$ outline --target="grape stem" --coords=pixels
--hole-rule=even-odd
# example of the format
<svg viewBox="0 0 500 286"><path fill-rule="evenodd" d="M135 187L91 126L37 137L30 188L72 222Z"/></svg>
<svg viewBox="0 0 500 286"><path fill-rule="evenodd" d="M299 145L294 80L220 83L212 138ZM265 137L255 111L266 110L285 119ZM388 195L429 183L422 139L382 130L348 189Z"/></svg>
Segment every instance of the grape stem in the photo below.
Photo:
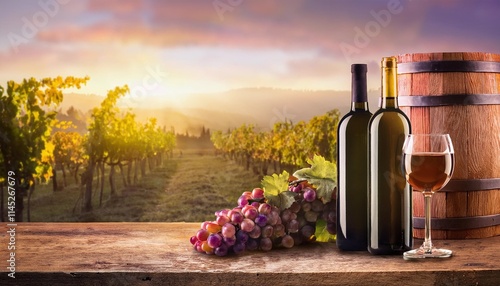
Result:
<svg viewBox="0 0 500 286"><path fill-rule="evenodd" d="M299 180L292 181L287 184L290 186L296 186L303 182L307 181L307 179L297 179Z"/></svg>

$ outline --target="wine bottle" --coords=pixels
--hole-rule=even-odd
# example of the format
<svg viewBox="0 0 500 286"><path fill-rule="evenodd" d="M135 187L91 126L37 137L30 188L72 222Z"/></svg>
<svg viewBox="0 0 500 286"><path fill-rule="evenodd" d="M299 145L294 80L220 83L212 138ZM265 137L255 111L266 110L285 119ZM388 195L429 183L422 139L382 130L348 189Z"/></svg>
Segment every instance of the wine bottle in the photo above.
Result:
<svg viewBox="0 0 500 286"><path fill-rule="evenodd" d="M336 243L338 248L342 250L366 250L367 246L367 219L368 157L367 143L368 137L367 131L368 123L372 115L369 110L367 99L367 83L366 78L367 68L367 64L353 64L351 67L352 78L351 99L351 110L339 121L337 136L337 165L338 169L337 188L338 192L337 199L337 236Z"/></svg>
<svg viewBox="0 0 500 286"><path fill-rule="evenodd" d="M395 57L382 58L382 90L380 108L374 113L369 122L368 129L368 151L369 157L368 171L369 175L368 196L368 251L373 254L400 254L412 248L413 241L412 230L412 213L411 190L402 171L402 149L405 137L412 132L409 118L398 108L397 91L397 61Z"/></svg>

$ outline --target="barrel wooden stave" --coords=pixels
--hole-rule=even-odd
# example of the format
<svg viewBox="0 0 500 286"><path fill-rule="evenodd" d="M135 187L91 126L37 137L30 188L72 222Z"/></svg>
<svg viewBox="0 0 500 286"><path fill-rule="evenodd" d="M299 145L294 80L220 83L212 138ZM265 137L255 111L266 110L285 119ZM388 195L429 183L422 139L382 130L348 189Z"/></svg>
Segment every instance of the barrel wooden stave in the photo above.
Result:
<svg viewBox="0 0 500 286"><path fill-rule="evenodd" d="M412 126L412 133L449 133L454 145L456 162L453 179L467 179L500 178L500 105L454 105L452 106L415 107L402 106L401 109L409 116ZM425 72L402 74L398 75L398 90L400 95L417 96L421 95L438 96L453 94L500 94L500 73L450 72ZM500 213L500 189L492 190L478 190L447 192L437 192L433 197L432 217L439 218L446 218L480 216ZM500 55L484 53L433 53L429 54L406 54L398 56L398 61L403 63L412 62L450 60L462 60L495 61L500 62ZM479 238L500 235L500 226L495 226L462 230L432 230L432 236L436 239L448 239ZM420 193L415 191L413 195L413 216L418 217L424 217L424 203L423 197ZM424 238L424 229L414 229L414 237Z"/></svg>

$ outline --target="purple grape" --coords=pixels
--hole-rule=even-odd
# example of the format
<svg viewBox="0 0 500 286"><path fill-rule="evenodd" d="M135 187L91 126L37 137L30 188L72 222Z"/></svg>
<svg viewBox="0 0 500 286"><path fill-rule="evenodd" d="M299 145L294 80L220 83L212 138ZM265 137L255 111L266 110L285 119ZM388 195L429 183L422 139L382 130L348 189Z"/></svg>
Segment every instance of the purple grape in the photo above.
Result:
<svg viewBox="0 0 500 286"><path fill-rule="evenodd" d="M244 216L249 219L254 220L258 215L258 210L256 208L252 207L250 208L244 209Z"/></svg>
<svg viewBox="0 0 500 286"><path fill-rule="evenodd" d="M299 223L299 228L301 228L307 224L308 224L306 220L303 216L301 216L297 218L297 220Z"/></svg>
<svg viewBox="0 0 500 286"><path fill-rule="evenodd" d="M304 238L303 238L302 234L298 233L293 233L289 235L293 238L294 242L294 245L301 245L303 241Z"/></svg>
<svg viewBox="0 0 500 286"><path fill-rule="evenodd" d="M201 229L197 232L196 236L199 241L206 241L209 235L209 232L205 229Z"/></svg>
<svg viewBox="0 0 500 286"><path fill-rule="evenodd" d="M244 217L242 213L238 211L233 211L230 216L231 221L236 224L239 224L243 221Z"/></svg>
<svg viewBox="0 0 500 286"><path fill-rule="evenodd" d="M227 216L227 215L229 211L229 209L223 209L215 212L215 216L218 216L216 217L223 215L223 216Z"/></svg>
<svg viewBox="0 0 500 286"><path fill-rule="evenodd" d="M268 220L268 224L272 225L276 225L278 221L278 219L280 219L279 213L273 211L267 215Z"/></svg>
<svg viewBox="0 0 500 286"><path fill-rule="evenodd" d="M215 248L214 253L218 256L226 256L228 252L228 246L223 243L219 246L220 247Z"/></svg>
<svg viewBox="0 0 500 286"><path fill-rule="evenodd" d="M310 188L306 188L304 192L304 200L308 202L313 202L316 198L316 191Z"/></svg>
<svg viewBox="0 0 500 286"><path fill-rule="evenodd" d="M259 244L257 240L256 239L250 238L246 243L246 249L251 251L259 249L258 248Z"/></svg>
<svg viewBox="0 0 500 286"><path fill-rule="evenodd" d="M233 237L224 237L223 239L224 243L228 246L233 246L236 242L236 236L231 236Z"/></svg>
<svg viewBox="0 0 500 286"><path fill-rule="evenodd" d="M230 222L230 218L228 216L224 215L219 215L216 219L217 224L218 224L222 226L229 222Z"/></svg>
<svg viewBox="0 0 500 286"><path fill-rule="evenodd" d="M249 238L247 233L241 230L239 230L236 234L236 239L238 243L243 243L247 242L248 238Z"/></svg>
<svg viewBox="0 0 500 286"><path fill-rule="evenodd" d="M248 205L249 201L248 203L248 198L245 196L243 195L239 197L238 202L238 206L243 207L246 205Z"/></svg>
<svg viewBox="0 0 500 286"><path fill-rule="evenodd" d="M239 254L245 251L246 247L244 242L239 242L234 245L232 249L235 254Z"/></svg>
<svg viewBox="0 0 500 286"><path fill-rule="evenodd" d="M285 209L281 214L281 219L283 223L288 223L290 221L292 212L291 211L290 209Z"/></svg>
<svg viewBox="0 0 500 286"><path fill-rule="evenodd" d="M267 224L268 219L266 215L260 214L255 218L255 222L258 226L263 227Z"/></svg>
<svg viewBox="0 0 500 286"><path fill-rule="evenodd" d="M276 237L280 237L284 235L285 233L285 226L282 224L276 224L274 227L274 234Z"/></svg>
<svg viewBox="0 0 500 286"><path fill-rule="evenodd" d="M318 217L318 213L313 211L309 211L304 213L304 216L307 222L315 223L316 222Z"/></svg>
<svg viewBox="0 0 500 286"><path fill-rule="evenodd" d="M264 199L264 190L260 188L254 188L252 191L252 198L255 200L260 200Z"/></svg>
<svg viewBox="0 0 500 286"><path fill-rule="evenodd" d="M270 251L272 248L272 240L269 238L262 238L259 245L260 249L264 251Z"/></svg>
<svg viewBox="0 0 500 286"><path fill-rule="evenodd" d="M295 242L293 237L289 235L285 235L282 239L281 243L285 248L289 248L293 247Z"/></svg>
<svg viewBox="0 0 500 286"><path fill-rule="evenodd" d="M295 233L299 231L299 222L296 220L290 220L287 225L288 232L291 233Z"/></svg>
<svg viewBox="0 0 500 286"><path fill-rule="evenodd" d="M254 238L255 239L260 237L261 235L261 227L257 225L255 225L252 231L248 233L248 235L250 238Z"/></svg>
<svg viewBox="0 0 500 286"><path fill-rule="evenodd" d="M291 209L289 210L293 212L291 213L297 213L299 212L301 208L300 204L296 201L294 202L293 202L289 209Z"/></svg>
<svg viewBox="0 0 500 286"><path fill-rule="evenodd" d="M298 184L294 186L292 186L288 189L291 189L289 190L296 193L300 193L302 190L302 184Z"/></svg>
<svg viewBox="0 0 500 286"><path fill-rule="evenodd" d="M316 199L311 203L312 209L312 210L316 212L320 212L323 211L323 210L325 206L321 200Z"/></svg>
<svg viewBox="0 0 500 286"><path fill-rule="evenodd" d="M302 205L302 210L305 212L309 211L313 208L312 207L311 203L305 202Z"/></svg>
<svg viewBox="0 0 500 286"><path fill-rule="evenodd" d="M230 223L227 223L223 225L221 232L224 237L231 237L235 235L236 231L235 227L234 225Z"/></svg>
<svg viewBox="0 0 500 286"><path fill-rule="evenodd" d="M271 213L272 208L271 205L267 204L268 203L263 203L259 206L258 210L260 214L269 215L267 214Z"/></svg>
<svg viewBox="0 0 500 286"><path fill-rule="evenodd" d="M261 235L263 238L266 237L270 237L272 236L274 231L274 227L270 225L267 225L261 229Z"/></svg>
<svg viewBox="0 0 500 286"><path fill-rule="evenodd" d="M330 223L327 223L327 228L326 228L329 233L332 234L336 234L336 223L334 222Z"/></svg>
<svg viewBox="0 0 500 286"><path fill-rule="evenodd" d="M304 225L306 226L302 227L300 231L303 236L308 239L312 237L313 236L315 232L315 228L313 226L309 225Z"/></svg>
<svg viewBox="0 0 500 286"><path fill-rule="evenodd" d="M216 248L220 246L222 243L222 236L217 233L213 234L210 234L207 240L208 245L212 248Z"/></svg>
<svg viewBox="0 0 500 286"><path fill-rule="evenodd" d="M190 238L190 243L194 245L195 245L198 240L198 237L197 239L196 235L192 236Z"/></svg>
<svg viewBox="0 0 500 286"><path fill-rule="evenodd" d="M335 223L336 221L336 213L334 212L329 212L327 216L327 222L330 223Z"/></svg>
<svg viewBox="0 0 500 286"><path fill-rule="evenodd" d="M254 229L255 225L255 222L253 220L246 218L245 218L241 224L240 226L242 230L246 232L250 232Z"/></svg>

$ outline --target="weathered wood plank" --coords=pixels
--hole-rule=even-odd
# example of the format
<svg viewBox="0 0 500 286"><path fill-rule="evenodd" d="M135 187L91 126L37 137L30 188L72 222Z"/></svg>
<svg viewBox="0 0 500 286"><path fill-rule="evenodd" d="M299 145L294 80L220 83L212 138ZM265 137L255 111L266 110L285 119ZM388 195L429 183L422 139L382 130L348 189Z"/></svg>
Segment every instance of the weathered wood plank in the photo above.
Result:
<svg viewBox="0 0 500 286"><path fill-rule="evenodd" d="M455 255L450 259L415 261L404 261L401 256L373 256L365 252L340 252L333 243L319 243L268 252L257 251L223 258L195 253L188 239L199 229L199 223L19 223L16 229L16 279L8 278L6 267L1 268L0 285L10 282L19 285L119 285L309 285L386 285L403 282L407 285L497 285L500 281L500 262L497 257L500 250L500 237L471 240L436 240L436 244L452 249ZM3 245L7 245L7 235L5 225L0 237ZM7 257L7 248L2 246L1 257Z"/></svg>

